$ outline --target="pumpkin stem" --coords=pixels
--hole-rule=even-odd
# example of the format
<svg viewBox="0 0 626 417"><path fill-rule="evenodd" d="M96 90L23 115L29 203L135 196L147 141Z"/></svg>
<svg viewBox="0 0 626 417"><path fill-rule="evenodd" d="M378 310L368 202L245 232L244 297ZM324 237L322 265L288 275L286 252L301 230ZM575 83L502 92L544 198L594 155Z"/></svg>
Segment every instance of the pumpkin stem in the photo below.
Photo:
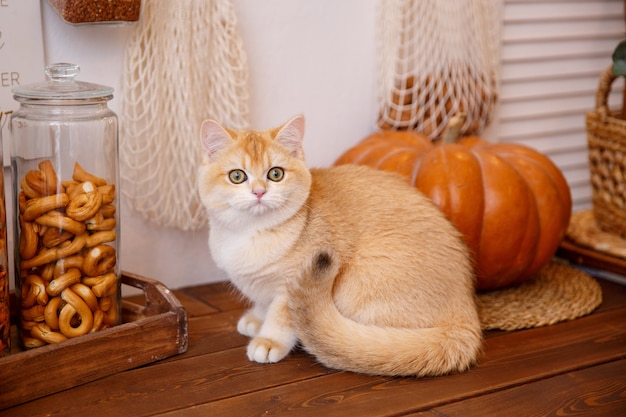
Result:
<svg viewBox="0 0 626 417"><path fill-rule="evenodd" d="M464 113L458 113L450 118L447 124L446 129L443 136L442 142L445 144L449 144L456 143L460 136L462 126L463 126L468 116Z"/></svg>

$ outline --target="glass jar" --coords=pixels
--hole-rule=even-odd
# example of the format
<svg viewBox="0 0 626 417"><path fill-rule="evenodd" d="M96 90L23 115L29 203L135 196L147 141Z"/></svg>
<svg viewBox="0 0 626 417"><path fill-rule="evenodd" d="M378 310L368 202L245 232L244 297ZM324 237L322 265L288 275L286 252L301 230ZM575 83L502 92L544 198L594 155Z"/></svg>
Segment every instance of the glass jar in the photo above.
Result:
<svg viewBox="0 0 626 417"><path fill-rule="evenodd" d="M74 24L114 23L133 22L139 20L141 8L141 0L47 0L50 5L64 21Z"/></svg>
<svg viewBox="0 0 626 417"><path fill-rule="evenodd" d="M10 320L9 291L10 287L9 283L8 264L7 241L6 214L4 182L4 171L2 139L2 130L0 127L0 222L0 358L9 353L10 349L10 330L11 324Z"/></svg>
<svg viewBox="0 0 626 417"><path fill-rule="evenodd" d="M10 129L12 140L11 162L13 174L12 188L15 211L15 278L20 316L19 339L23 348L31 348L62 341L113 326L120 322L120 312L119 203L117 186L119 178L118 147L118 120L107 104L112 97L113 88L75 80L80 68L72 64L54 64L46 67L46 81L13 89L14 98L21 106L11 116Z"/></svg>

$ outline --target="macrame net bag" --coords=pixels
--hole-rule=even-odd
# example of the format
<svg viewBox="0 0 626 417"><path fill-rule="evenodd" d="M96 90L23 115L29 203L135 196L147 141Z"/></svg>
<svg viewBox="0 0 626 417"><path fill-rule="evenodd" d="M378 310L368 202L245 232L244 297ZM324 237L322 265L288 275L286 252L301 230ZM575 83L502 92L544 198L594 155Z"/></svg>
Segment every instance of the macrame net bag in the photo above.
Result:
<svg viewBox="0 0 626 417"><path fill-rule="evenodd" d="M246 58L236 28L236 21L231 0L143 0L140 22L130 37L125 53L120 126L120 160L123 195L131 208L156 224L192 231L207 226L207 219L197 191L196 174L201 158L199 133L202 120L213 118L236 130L247 126L248 103Z"/></svg>
<svg viewBox="0 0 626 417"><path fill-rule="evenodd" d="M461 131L463 135L480 133L489 122L497 99L502 0L441 1L437 0L382 0L379 16L379 114L377 125L380 129L415 130L434 140L440 138L449 118L458 113L465 113L467 117Z"/></svg>

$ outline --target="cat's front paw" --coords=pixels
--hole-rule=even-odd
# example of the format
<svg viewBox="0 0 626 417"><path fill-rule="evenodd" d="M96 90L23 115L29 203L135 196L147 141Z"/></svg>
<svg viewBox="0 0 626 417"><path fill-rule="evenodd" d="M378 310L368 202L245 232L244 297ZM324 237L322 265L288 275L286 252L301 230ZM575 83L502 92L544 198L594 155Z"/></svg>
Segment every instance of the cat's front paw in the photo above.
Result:
<svg viewBox="0 0 626 417"><path fill-rule="evenodd" d="M277 362L284 358L289 352L291 348L270 339L261 337L254 337L249 344L247 350L247 354L250 361L254 361L260 363L272 363Z"/></svg>
<svg viewBox="0 0 626 417"><path fill-rule="evenodd" d="M237 324L237 329L240 334L250 337L254 337L258 334L262 324L262 320L252 313L247 312L240 318Z"/></svg>

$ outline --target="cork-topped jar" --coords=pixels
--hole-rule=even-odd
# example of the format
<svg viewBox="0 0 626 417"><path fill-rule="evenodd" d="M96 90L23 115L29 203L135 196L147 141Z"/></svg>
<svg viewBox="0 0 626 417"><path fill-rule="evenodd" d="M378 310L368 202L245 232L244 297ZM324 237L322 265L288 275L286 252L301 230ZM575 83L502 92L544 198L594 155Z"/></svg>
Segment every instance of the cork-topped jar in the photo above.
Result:
<svg viewBox="0 0 626 417"><path fill-rule="evenodd" d="M114 91L110 87L78 81L79 66L71 64L54 64L46 67L47 80L13 89L14 99L20 103L19 109L12 114L11 120L13 188L15 219L15 278L20 314L20 342L25 349L63 341L116 325L120 320L119 212L117 183L119 179L117 115L107 107Z"/></svg>

